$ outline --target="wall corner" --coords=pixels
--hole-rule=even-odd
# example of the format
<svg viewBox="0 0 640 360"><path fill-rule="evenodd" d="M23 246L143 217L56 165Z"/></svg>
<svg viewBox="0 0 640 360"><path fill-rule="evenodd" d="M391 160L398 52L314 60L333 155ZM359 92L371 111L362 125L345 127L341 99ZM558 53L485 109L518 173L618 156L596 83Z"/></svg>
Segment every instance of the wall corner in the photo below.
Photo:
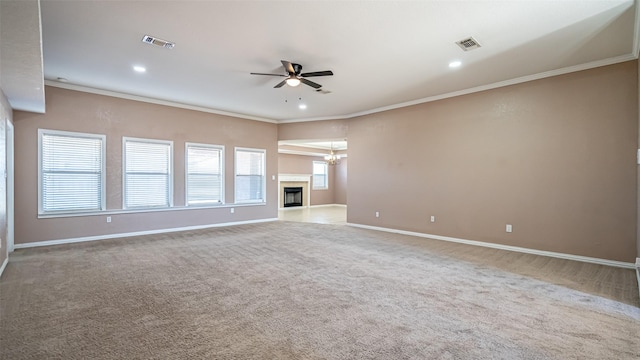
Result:
<svg viewBox="0 0 640 360"><path fill-rule="evenodd" d="M638 257L637 259L636 257L636 261L635 265L637 278L639 291L639 297L640 295L640 257Z"/></svg>

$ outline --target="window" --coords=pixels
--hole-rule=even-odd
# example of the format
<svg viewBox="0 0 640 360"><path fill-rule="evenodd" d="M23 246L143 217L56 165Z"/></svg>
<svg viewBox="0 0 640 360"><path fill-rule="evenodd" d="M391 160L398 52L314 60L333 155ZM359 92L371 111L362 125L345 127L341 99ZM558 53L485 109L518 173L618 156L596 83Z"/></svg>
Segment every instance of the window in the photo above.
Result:
<svg viewBox="0 0 640 360"><path fill-rule="evenodd" d="M265 195L265 150L256 149L236 148L235 153L235 203L246 202L266 202Z"/></svg>
<svg viewBox="0 0 640 360"><path fill-rule="evenodd" d="M187 205L219 204L223 203L223 160L224 147L218 146L201 144L187 143L186 146L186 201Z"/></svg>
<svg viewBox="0 0 640 360"><path fill-rule="evenodd" d="M39 160L38 195L39 214L44 214L60 212L79 212L100 211L105 209L105 135L78 133L38 129Z"/></svg>
<svg viewBox="0 0 640 360"><path fill-rule="evenodd" d="M123 175L123 200L124 208L128 209L135 208L168 207L172 206L172 141L166 141L130 138L123 137L123 162L124 166Z"/></svg>
<svg viewBox="0 0 640 360"><path fill-rule="evenodd" d="M314 161L313 164L313 184L312 188L315 190L319 190L328 189L328 166L326 162Z"/></svg>

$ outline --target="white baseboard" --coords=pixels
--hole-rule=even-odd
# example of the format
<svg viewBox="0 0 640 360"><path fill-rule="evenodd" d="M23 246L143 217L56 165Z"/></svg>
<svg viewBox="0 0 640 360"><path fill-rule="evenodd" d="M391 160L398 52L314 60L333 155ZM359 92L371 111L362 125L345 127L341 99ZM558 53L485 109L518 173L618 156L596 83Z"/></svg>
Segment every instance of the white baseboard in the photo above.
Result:
<svg viewBox="0 0 640 360"><path fill-rule="evenodd" d="M319 205L314 205L310 206L311 208L324 207L345 207L348 205L340 204L323 204Z"/></svg>
<svg viewBox="0 0 640 360"><path fill-rule="evenodd" d="M6 258L5 259L3 263L1 267L0 265L0 276L1 278L2 274L8 263L8 257Z"/></svg>
<svg viewBox="0 0 640 360"><path fill-rule="evenodd" d="M541 250L491 243L443 236L393 229L359 224L347 223L350 226L374 230L401 234L438 240L460 243L470 245L492 248L503 250L525 253L551 257L597 264L623 268L634 269L638 270L637 266L638 262L636 264L612 260L575 255Z"/></svg>
<svg viewBox="0 0 640 360"><path fill-rule="evenodd" d="M278 221L278 218L270 218L264 219L243 221L214 224L201 225L185 227L153 230L135 232L125 233L119 233L95 236L54 240L43 241L19 244L14 245L15 249L19 249L36 247L56 245L92 241L137 236L159 234L163 233L196 230L209 228L233 226L248 224Z"/></svg>

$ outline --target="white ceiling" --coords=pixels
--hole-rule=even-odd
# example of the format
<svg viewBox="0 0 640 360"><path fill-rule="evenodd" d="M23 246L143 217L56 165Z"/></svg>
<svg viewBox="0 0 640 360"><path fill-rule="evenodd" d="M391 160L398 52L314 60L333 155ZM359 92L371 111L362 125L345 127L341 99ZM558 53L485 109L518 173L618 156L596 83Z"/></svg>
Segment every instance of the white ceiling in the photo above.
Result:
<svg viewBox="0 0 640 360"><path fill-rule="evenodd" d="M146 99L243 117L276 122L343 118L518 82L637 58L637 15L633 0L601 0L421 1L77 1L41 0L44 77L49 85ZM284 73L280 59L302 64L305 72L332 70L335 76L310 78L331 93L322 94L307 86L272 88L283 78L250 75L249 72ZM140 40L147 34L176 43L172 50L145 44ZM470 36L478 40L483 47L465 53L454 43ZM134 65L146 66L147 72L142 74L132 71ZM458 69L450 69L447 65L456 59L463 63ZM301 102L308 106L304 110L297 108Z"/></svg>
<svg viewBox="0 0 640 360"><path fill-rule="evenodd" d="M13 109L43 113L45 109L45 94L40 24L40 10L38 1L0 0L0 84Z"/></svg>

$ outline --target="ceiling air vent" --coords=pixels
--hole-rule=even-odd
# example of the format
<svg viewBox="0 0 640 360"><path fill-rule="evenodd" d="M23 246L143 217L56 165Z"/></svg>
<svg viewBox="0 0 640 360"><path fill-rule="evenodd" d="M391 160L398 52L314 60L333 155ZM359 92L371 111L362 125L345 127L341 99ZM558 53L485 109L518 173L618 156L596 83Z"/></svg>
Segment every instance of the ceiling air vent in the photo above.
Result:
<svg viewBox="0 0 640 360"><path fill-rule="evenodd" d="M169 49L173 49L175 45L175 43L170 42L147 35L145 35L142 40L142 42L149 44L150 44Z"/></svg>
<svg viewBox="0 0 640 360"><path fill-rule="evenodd" d="M461 40L456 42L456 43L462 50L467 51L479 48L481 46L477 40L472 37L471 37Z"/></svg>

